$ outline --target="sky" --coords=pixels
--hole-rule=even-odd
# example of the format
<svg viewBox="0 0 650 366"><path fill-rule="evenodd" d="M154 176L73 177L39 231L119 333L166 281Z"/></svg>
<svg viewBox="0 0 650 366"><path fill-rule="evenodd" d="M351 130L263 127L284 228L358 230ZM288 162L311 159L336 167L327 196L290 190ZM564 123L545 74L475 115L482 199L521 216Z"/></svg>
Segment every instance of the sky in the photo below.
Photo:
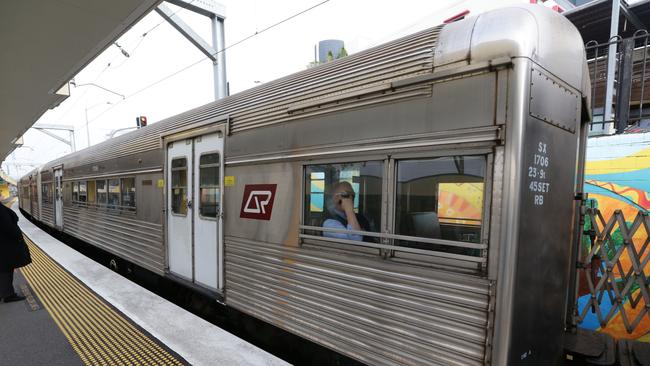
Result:
<svg viewBox="0 0 650 366"><path fill-rule="evenodd" d="M343 39L347 52L351 54L439 24L444 20L465 10L470 10L470 15L514 3L528 3L528 0L440 0L436 1L404 0L399 2L384 0L221 0L226 10L225 19L226 69L231 95L267 82L305 69L314 58L314 45L325 39ZM71 96L57 107L45 113L37 123L57 124L74 126L77 151L106 140L112 131L135 126L136 116L146 116L150 124L205 104L214 101L213 64L184 37L153 11L117 40L117 44L130 55L126 58L117 46L112 45L74 77L76 85L93 83L102 87L88 86L71 87ZM71 152L71 147L31 128L24 136L24 146L18 149L2 163L2 169L14 177L20 177L34 168ZM210 19L167 3L178 17L211 44Z"/></svg>

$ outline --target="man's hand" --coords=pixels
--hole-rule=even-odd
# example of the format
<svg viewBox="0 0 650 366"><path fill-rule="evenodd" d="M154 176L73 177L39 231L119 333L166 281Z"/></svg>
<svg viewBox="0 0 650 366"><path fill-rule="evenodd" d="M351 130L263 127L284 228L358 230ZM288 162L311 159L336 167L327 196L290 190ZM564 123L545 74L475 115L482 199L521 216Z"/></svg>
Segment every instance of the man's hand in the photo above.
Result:
<svg viewBox="0 0 650 366"><path fill-rule="evenodd" d="M341 206L346 214L347 215L351 214L354 215L354 203L352 198L341 198Z"/></svg>

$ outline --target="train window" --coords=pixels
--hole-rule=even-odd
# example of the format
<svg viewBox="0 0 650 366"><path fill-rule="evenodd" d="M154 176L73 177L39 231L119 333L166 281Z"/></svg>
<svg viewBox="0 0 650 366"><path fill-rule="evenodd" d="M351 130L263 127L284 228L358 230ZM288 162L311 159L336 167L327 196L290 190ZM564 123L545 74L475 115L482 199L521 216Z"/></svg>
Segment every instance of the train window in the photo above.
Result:
<svg viewBox="0 0 650 366"><path fill-rule="evenodd" d="M72 201L74 202L78 202L79 200L79 183L77 182L73 182L72 185Z"/></svg>
<svg viewBox="0 0 650 366"><path fill-rule="evenodd" d="M95 203L96 201L96 182L94 181L88 181L87 184L87 202L90 203Z"/></svg>
<svg viewBox="0 0 650 366"><path fill-rule="evenodd" d="M135 178L122 178L121 181L122 205L122 206L135 207Z"/></svg>
<svg viewBox="0 0 650 366"><path fill-rule="evenodd" d="M43 183L42 186L42 197L43 203L52 203L52 183Z"/></svg>
<svg viewBox="0 0 650 366"><path fill-rule="evenodd" d="M107 184L106 180L100 180L96 181L97 203L101 205L103 205L107 204Z"/></svg>
<svg viewBox="0 0 650 366"><path fill-rule="evenodd" d="M78 182L79 190L79 202L86 202L87 200L87 185L85 181L83 182Z"/></svg>
<svg viewBox="0 0 650 366"><path fill-rule="evenodd" d="M63 194L63 199L65 203L71 202L72 199L71 194L72 193L71 184L70 182L66 182L64 183Z"/></svg>
<svg viewBox="0 0 650 366"><path fill-rule="evenodd" d="M305 193L304 224L310 226L321 226L327 228L343 228L378 232L381 222L382 187L383 177L383 163L376 161L365 162L313 165L305 167ZM371 237L364 237L360 235L340 233L324 232L324 236L353 240L376 241ZM355 228L354 223L348 220L348 215L353 212L359 227Z"/></svg>
<svg viewBox="0 0 650 366"><path fill-rule="evenodd" d="M200 185L199 189L200 201L199 210L201 216L206 217L216 218L219 210L220 201L220 158L218 153L213 153L200 156Z"/></svg>
<svg viewBox="0 0 650 366"><path fill-rule="evenodd" d="M402 235L476 243L480 242L480 237L483 214L484 186L486 167L486 156L451 156L421 160L404 160L398 162L397 169L395 232ZM400 240L397 245L444 251L454 251L456 248ZM475 254L463 252L462 254Z"/></svg>
<svg viewBox="0 0 650 366"><path fill-rule="evenodd" d="M120 179L108 179L108 200L107 205L111 208L117 208L120 204Z"/></svg>
<svg viewBox="0 0 650 366"><path fill-rule="evenodd" d="M187 214L187 174L187 158L177 158L172 160L172 167L171 171L172 179L171 185L172 191L171 197L172 203L172 213L176 214L185 215Z"/></svg>

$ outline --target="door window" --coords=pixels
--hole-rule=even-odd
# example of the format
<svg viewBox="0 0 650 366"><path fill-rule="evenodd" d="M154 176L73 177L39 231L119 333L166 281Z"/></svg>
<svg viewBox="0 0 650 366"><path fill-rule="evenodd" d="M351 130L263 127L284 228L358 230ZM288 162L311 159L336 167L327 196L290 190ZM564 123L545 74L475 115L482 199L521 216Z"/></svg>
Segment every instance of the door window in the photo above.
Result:
<svg viewBox="0 0 650 366"><path fill-rule="evenodd" d="M204 217L216 218L219 211L220 199L220 159L218 153L212 153L210 154L202 155L200 158L199 175L200 173L199 190L200 203L199 205L200 215Z"/></svg>
<svg viewBox="0 0 650 366"><path fill-rule="evenodd" d="M180 215L186 215L188 210L187 203L187 158L176 158L172 160L172 166L171 173L172 177L171 188L172 213Z"/></svg>

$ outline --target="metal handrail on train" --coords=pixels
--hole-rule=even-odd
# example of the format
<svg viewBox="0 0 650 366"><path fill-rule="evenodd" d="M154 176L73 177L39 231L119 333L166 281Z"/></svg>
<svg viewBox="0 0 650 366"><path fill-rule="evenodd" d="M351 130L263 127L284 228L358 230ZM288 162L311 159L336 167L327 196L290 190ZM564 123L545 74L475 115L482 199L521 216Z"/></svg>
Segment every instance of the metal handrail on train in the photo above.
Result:
<svg viewBox="0 0 650 366"><path fill-rule="evenodd" d="M104 203L92 203L81 201L71 201L72 205L75 206L91 208L105 209L118 211L125 212L136 212L136 206L131 206L115 205Z"/></svg>
<svg viewBox="0 0 650 366"><path fill-rule="evenodd" d="M439 251L405 247L387 244L370 243L368 242L329 237L300 233L298 237L306 239L312 239L353 245L404 252L423 255L447 258L478 263L484 263L488 260L482 256L477 256L449 253ZM303 230L361 235L383 239L393 239L417 242L420 243L442 245L459 248L472 249L487 249L487 244L460 242L442 239L425 238L394 234L331 228L301 225L298 227Z"/></svg>

